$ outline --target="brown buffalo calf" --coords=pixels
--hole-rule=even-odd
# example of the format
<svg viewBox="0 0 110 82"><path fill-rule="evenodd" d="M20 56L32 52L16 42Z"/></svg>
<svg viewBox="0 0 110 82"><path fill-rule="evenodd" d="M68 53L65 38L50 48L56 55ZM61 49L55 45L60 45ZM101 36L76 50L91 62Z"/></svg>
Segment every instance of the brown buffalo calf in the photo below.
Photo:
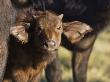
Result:
<svg viewBox="0 0 110 82"><path fill-rule="evenodd" d="M77 39L72 37L75 36L79 39L79 35L78 37L76 36L78 32L81 35L83 35L83 33L87 32L91 30L88 26L86 30L85 28L82 34L82 29L80 31L79 28L81 27L83 23L79 22L75 22L67 23L68 24L64 25L64 29L63 31L62 24L62 19L63 15L60 15L58 16L52 12L46 11L45 12L32 10L32 11L29 12L25 11L20 13L20 16L18 13L18 18L14 27L11 28L10 33L15 37L19 39L17 40L23 41L28 40L28 43L23 45L16 42L14 38L12 36L9 43L9 54L8 63L6 69L5 77L3 82L38 82L40 78L40 75L42 71L46 66L47 64L53 60L56 56L58 47L60 46L62 32L64 32L65 36L71 41L72 40L76 40ZM73 30L68 30L68 28L70 28ZM77 26L78 27L78 29L74 28ZM26 30L28 26L28 31L26 31ZM72 33L72 35L68 34L71 33ZM75 24L76 26L74 26ZM78 26L76 25L80 25ZM29 34L29 38L28 36ZM30 15L32 16L29 16ZM71 39L70 38L71 36Z"/></svg>
<svg viewBox="0 0 110 82"><path fill-rule="evenodd" d="M29 30L28 32L30 36L29 37L28 43L23 45L18 43L12 36L9 43L9 56L5 74L4 81L2 82L38 82L40 75L42 71L48 63L52 61L56 56L57 50L60 44L61 40L61 35L63 30L62 25L62 19L63 15L61 15L57 16L57 15L48 11L43 12L39 11L38 11L36 16L32 14L32 20L26 19L30 21L27 21L32 23L33 24L29 27L28 31ZM25 33L25 31L23 30L19 31L19 27L21 29L19 26L16 26L18 33ZM19 22L20 26L23 25L24 21L20 21L16 20ZM38 15L38 13L39 13L41 14ZM23 16L22 14L21 16ZM27 22L26 20L25 22ZM16 24L18 25L18 23ZM24 15L24 12L23 13ZM25 15L26 17L26 14Z"/></svg>

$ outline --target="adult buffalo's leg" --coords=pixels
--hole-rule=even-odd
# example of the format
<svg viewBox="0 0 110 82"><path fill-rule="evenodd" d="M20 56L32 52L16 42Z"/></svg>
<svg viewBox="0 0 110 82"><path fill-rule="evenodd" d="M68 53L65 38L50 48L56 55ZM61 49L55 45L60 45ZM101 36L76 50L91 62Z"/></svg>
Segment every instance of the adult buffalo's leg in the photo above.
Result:
<svg viewBox="0 0 110 82"><path fill-rule="evenodd" d="M86 82L87 76L86 77L87 73L87 69L89 57L93 47L96 37L96 35L91 35L87 37L86 37L78 43L76 45L73 51L74 54L72 58L72 63L73 77L74 82Z"/></svg>
<svg viewBox="0 0 110 82"><path fill-rule="evenodd" d="M61 69L60 62L58 58L57 56L57 58L53 60L53 62L48 65L45 72L46 72L46 76L47 82L61 82Z"/></svg>

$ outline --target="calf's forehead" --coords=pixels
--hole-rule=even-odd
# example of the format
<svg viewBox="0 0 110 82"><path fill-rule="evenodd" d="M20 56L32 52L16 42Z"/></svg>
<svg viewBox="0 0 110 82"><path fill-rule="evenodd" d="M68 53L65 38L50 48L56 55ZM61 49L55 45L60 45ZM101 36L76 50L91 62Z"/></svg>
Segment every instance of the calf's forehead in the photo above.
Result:
<svg viewBox="0 0 110 82"><path fill-rule="evenodd" d="M39 23L42 28L43 26L43 29L51 29L49 28L53 29L61 25L61 19L55 14L47 12L46 14L39 19Z"/></svg>

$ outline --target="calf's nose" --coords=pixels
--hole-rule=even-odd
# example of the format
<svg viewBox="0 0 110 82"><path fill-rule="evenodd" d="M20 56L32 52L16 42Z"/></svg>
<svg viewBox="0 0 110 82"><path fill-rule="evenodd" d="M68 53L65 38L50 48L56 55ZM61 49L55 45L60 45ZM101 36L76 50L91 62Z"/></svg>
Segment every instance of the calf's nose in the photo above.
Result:
<svg viewBox="0 0 110 82"><path fill-rule="evenodd" d="M52 40L50 40L46 42L47 49L48 48L54 48L56 46L56 42Z"/></svg>

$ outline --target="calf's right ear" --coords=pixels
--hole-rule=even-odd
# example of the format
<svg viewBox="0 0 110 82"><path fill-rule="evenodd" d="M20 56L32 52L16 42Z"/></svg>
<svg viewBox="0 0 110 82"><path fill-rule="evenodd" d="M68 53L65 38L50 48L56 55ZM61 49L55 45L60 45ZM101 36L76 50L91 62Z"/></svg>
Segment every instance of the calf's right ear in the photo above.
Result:
<svg viewBox="0 0 110 82"><path fill-rule="evenodd" d="M82 22L76 21L72 21L74 22L63 23L64 30L63 31L64 34L71 43L75 43L79 41L83 38L86 33L87 35L87 33L92 31L92 28L88 25Z"/></svg>
<svg viewBox="0 0 110 82"><path fill-rule="evenodd" d="M16 38L23 44L28 42L28 32L27 32L25 27L21 25L17 25L19 26L14 26L10 28L10 35L14 36Z"/></svg>

